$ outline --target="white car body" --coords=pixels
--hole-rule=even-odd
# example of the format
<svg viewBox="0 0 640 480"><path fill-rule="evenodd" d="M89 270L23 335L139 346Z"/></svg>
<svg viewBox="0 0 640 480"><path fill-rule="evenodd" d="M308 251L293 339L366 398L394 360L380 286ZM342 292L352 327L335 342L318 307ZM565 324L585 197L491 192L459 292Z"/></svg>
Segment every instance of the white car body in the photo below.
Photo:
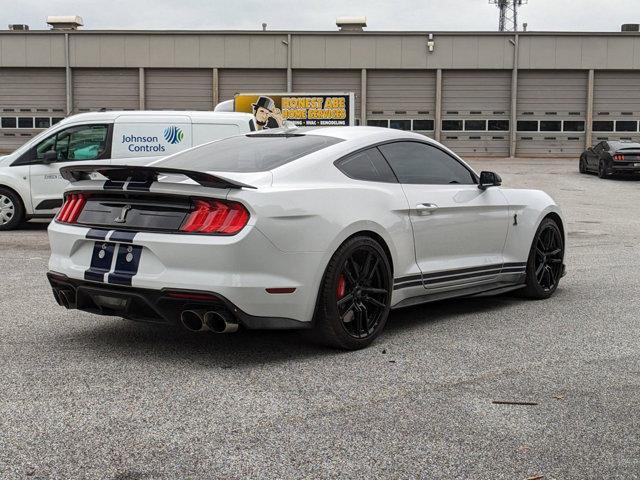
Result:
<svg viewBox="0 0 640 480"><path fill-rule="evenodd" d="M213 171L208 173L237 184L229 188L204 187L191 180L169 176L149 184L149 194L208 197L241 202L251 214L247 226L234 236L189 235L146 231L128 232L112 226L105 228L52 222L49 229L51 247L50 276L55 289L86 285L118 291L162 292L169 289L211 293L222 297L246 328L304 328L311 325L323 275L332 256L344 241L359 233L371 236L387 248L393 271L392 308L448 297L502 292L523 285L525 268L536 229L543 219L551 214L562 225L562 212L552 199L542 191L492 187L480 190L477 184L423 185L353 180L333 164L338 160L364 148L396 141L420 142L447 153L472 172L471 168L445 147L424 136L402 131L370 127L338 127L304 131L305 135L333 137L342 141L268 171L246 173ZM117 244L112 248L124 254L129 245L140 251L139 264L123 286L114 263L99 271L98 282L86 280L101 242ZM72 183L67 192L101 192L106 182L81 179ZM219 141L156 162L152 167L165 165L178 158L188 164L189 155L215 149ZM290 289L290 293L269 293L268 289ZM256 188L236 188L245 184Z"/></svg>
<svg viewBox="0 0 640 480"><path fill-rule="evenodd" d="M253 115L241 113L184 111L109 111L77 114L66 118L41 133L10 154L0 158L0 188L5 188L17 193L23 206L25 219L53 216L61 205L63 191L69 183L59 175L59 168L87 163L108 165L113 162L130 165L144 165L170 154L185 150L198 145L222 138L255 130ZM49 138L71 127L107 126L106 150L98 159L69 160L65 158L48 163L36 158L34 150ZM180 133L180 138L174 137L165 138L165 132L169 127Z"/></svg>

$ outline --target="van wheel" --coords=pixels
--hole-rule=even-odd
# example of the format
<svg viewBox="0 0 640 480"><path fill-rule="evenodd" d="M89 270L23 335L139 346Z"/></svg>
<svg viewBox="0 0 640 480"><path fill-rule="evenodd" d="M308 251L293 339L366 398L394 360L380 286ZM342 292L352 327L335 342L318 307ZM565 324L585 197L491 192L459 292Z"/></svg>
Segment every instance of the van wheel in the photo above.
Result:
<svg viewBox="0 0 640 480"><path fill-rule="evenodd" d="M24 208L20 199L13 191L0 187L0 231L12 230L18 227L24 219Z"/></svg>

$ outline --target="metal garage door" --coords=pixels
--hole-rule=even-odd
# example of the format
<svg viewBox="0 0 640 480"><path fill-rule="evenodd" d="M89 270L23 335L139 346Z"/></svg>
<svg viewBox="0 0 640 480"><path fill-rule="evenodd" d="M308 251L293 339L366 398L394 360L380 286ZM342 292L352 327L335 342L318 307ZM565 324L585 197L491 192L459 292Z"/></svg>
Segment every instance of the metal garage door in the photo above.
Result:
<svg viewBox="0 0 640 480"><path fill-rule="evenodd" d="M471 156L485 156L504 157L509 155L509 124L511 77L511 71L478 71L452 70L443 72L442 87L442 128L441 141L459 154Z"/></svg>
<svg viewBox="0 0 640 480"><path fill-rule="evenodd" d="M640 72L608 71L610 72L595 72L594 85L594 143L601 140L624 139L640 141L640 133L638 129L638 121L640 117Z"/></svg>
<svg viewBox="0 0 640 480"><path fill-rule="evenodd" d="M134 110L139 108L139 71L135 69L89 69L79 68L72 71L73 98L74 113L99 110L103 108L109 110Z"/></svg>
<svg viewBox="0 0 640 480"><path fill-rule="evenodd" d="M583 71L519 71L517 115L518 123L518 146L516 154L523 157L534 156L577 156L583 151L585 138L585 123L588 75Z"/></svg>
<svg viewBox="0 0 640 480"><path fill-rule="evenodd" d="M368 70L367 75L367 121L369 125L386 126L403 129L414 130L433 137L433 125L435 110L436 75L434 71L418 70Z"/></svg>
<svg viewBox="0 0 640 480"><path fill-rule="evenodd" d="M64 117L66 105L65 70L60 68L0 68L0 153L6 153L12 151L27 141L44 128L51 124L52 119Z"/></svg>
<svg viewBox="0 0 640 480"><path fill-rule="evenodd" d="M360 70L307 70L297 69L293 71L293 90L296 92L306 93L325 92L355 92L355 116L358 120L360 116L361 82L361 74Z"/></svg>
<svg viewBox="0 0 640 480"><path fill-rule="evenodd" d="M169 109L182 110L213 110L213 69L147 69L145 73L145 82L146 108L152 110L165 110Z"/></svg>
<svg viewBox="0 0 640 480"><path fill-rule="evenodd" d="M221 101L233 99L236 93L273 93L286 92L286 70L268 69L223 69L219 71L219 97Z"/></svg>

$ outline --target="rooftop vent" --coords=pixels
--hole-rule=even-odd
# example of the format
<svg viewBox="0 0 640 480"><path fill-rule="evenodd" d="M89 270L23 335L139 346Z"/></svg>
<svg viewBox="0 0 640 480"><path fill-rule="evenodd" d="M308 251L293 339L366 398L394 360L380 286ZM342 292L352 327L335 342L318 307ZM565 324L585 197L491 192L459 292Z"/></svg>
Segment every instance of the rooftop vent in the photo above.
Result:
<svg viewBox="0 0 640 480"><path fill-rule="evenodd" d="M338 17L336 20L336 24L340 31L363 31L363 28L367 26L366 17L362 16L357 17Z"/></svg>
<svg viewBox="0 0 640 480"><path fill-rule="evenodd" d="M29 25L23 24L9 24L8 27L9 30L20 31L25 31L29 30Z"/></svg>
<svg viewBox="0 0 640 480"><path fill-rule="evenodd" d="M621 31L624 32L639 32L640 30L640 24L623 24L621 27Z"/></svg>
<svg viewBox="0 0 640 480"><path fill-rule="evenodd" d="M83 26L83 19L79 16L48 16L46 22L55 30L61 29L66 30L75 30L79 28L77 27Z"/></svg>

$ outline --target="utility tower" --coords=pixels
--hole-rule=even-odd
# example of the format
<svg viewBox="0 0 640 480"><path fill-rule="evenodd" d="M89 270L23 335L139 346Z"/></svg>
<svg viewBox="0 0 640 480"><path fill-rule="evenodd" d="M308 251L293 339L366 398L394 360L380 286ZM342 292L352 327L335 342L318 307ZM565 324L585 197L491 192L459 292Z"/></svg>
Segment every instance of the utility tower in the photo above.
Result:
<svg viewBox="0 0 640 480"><path fill-rule="evenodd" d="M499 31L503 32L506 31L518 31L518 9L521 5L526 4L529 0L489 0L489 3L497 6L499 10Z"/></svg>

